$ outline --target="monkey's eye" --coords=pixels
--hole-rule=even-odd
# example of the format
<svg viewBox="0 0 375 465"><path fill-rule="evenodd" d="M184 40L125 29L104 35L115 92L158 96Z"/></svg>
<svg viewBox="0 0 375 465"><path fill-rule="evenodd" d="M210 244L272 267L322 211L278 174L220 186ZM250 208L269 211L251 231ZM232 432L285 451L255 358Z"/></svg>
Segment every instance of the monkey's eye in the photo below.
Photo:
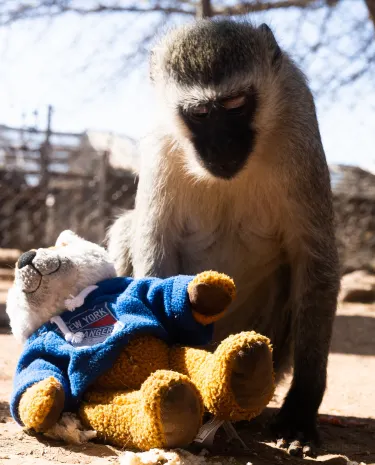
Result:
<svg viewBox="0 0 375 465"><path fill-rule="evenodd" d="M244 95L240 95L232 98L227 99L223 101L222 100L222 105L226 110L231 111L235 110L233 111L239 110L244 106L246 102L246 98Z"/></svg>
<svg viewBox="0 0 375 465"><path fill-rule="evenodd" d="M198 106L191 108L190 112L193 117L198 118L205 118L209 113L209 109L208 105L198 105Z"/></svg>

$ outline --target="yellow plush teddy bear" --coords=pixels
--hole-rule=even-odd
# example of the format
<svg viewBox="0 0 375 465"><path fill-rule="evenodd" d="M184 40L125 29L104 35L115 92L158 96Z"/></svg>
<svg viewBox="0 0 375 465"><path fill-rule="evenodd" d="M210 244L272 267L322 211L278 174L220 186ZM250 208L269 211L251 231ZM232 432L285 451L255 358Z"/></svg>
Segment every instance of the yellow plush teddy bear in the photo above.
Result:
<svg viewBox="0 0 375 465"><path fill-rule="evenodd" d="M274 390L272 348L267 338L254 332L245 332L228 337L213 352L202 348L211 342L214 322L222 316L235 295L235 285L227 275L210 271L194 276L177 276L165 279L151 278L136 279L115 277L114 267L104 249L79 237L70 231L63 231L53 248L28 251L17 262L14 285L9 292L7 307L13 334L25 344L17 367L11 403L11 412L16 421L27 428L46 433L59 419L62 412L76 411L85 426L95 430L99 439L114 445L145 450L158 447L182 447L191 443L201 426L204 409L224 420L248 420L259 414L272 397Z"/></svg>

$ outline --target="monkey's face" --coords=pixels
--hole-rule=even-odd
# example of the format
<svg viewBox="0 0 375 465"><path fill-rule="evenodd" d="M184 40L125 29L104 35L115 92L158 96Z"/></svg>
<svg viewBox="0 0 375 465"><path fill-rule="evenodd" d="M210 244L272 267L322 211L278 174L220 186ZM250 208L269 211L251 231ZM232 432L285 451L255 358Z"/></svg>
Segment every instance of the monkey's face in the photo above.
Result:
<svg viewBox="0 0 375 465"><path fill-rule="evenodd" d="M153 51L151 57L151 76L167 109L167 116L172 115L170 129L184 148L188 164L196 172L203 172L220 179L231 179L240 173L256 150L259 141L266 133L263 122L274 117L276 107L274 98L278 71L280 67L283 55L270 29L265 25L255 27L248 23L225 20L202 20L169 33Z"/></svg>
<svg viewBox="0 0 375 465"><path fill-rule="evenodd" d="M256 131L252 124L257 104L257 96L255 90L251 90L191 107L179 109L180 116L187 127L191 136L191 141L194 146L196 155L201 165L213 176L225 179L231 179L243 169L254 147L256 136Z"/></svg>

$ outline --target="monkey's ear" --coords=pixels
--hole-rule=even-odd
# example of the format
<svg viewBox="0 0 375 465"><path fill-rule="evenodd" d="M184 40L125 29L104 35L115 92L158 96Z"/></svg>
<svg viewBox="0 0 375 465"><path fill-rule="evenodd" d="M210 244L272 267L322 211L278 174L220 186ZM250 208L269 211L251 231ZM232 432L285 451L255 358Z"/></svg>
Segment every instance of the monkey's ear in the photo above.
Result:
<svg viewBox="0 0 375 465"><path fill-rule="evenodd" d="M277 66L280 64L282 56L282 52L276 40L272 31L269 26L264 23L259 26L259 29L272 55L272 65Z"/></svg>

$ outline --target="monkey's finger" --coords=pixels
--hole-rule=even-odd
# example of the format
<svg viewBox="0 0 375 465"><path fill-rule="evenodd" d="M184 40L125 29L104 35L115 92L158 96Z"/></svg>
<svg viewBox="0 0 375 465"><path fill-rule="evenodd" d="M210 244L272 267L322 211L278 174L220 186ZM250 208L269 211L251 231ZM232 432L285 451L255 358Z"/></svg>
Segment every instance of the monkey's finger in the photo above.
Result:
<svg viewBox="0 0 375 465"><path fill-rule="evenodd" d="M301 441L296 440L292 442L291 442L288 448L288 453L292 456L299 457L303 457L303 448L300 442Z"/></svg>
<svg viewBox="0 0 375 465"><path fill-rule="evenodd" d="M304 457L309 456L307 457L315 458L317 454L317 450L316 449L311 443L308 443L303 446L303 455Z"/></svg>

